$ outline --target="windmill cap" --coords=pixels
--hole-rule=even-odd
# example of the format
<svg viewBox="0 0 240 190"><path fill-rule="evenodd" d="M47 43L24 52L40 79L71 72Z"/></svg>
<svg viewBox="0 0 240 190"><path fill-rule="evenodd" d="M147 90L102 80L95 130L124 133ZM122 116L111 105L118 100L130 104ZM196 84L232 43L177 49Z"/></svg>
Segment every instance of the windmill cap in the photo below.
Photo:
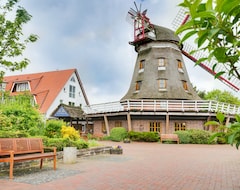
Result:
<svg viewBox="0 0 240 190"><path fill-rule="evenodd" d="M156 36L156 40L159 41L172 41L177 43L178 45L180 40L180 39L175 33L175 32L167 28L161 26L155 25L153 25L154 27L155 32Z"/></svg>

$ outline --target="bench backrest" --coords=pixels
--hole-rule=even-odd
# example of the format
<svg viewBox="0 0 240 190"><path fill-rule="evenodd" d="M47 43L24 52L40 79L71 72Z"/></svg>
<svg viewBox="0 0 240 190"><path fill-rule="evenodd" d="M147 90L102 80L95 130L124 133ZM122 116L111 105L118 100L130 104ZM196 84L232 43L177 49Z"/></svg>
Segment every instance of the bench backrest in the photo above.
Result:
<svg viewBox="0 0 240 190"><path fill-rule="evenodd" d="M4 153L1 153L1 151L10 151L10 150L14 151L14 154L34 153L41 152L43 151L43 143L41 138L0 138L0 153L2 155L4 155Z"/></svg>
<svg viewBox="0 0 240 190"><path fill-rule="evenodd" d="M168 138L178 139L178 135L176 134L161 134L160 137L163 138L167 139Z"/></svg>

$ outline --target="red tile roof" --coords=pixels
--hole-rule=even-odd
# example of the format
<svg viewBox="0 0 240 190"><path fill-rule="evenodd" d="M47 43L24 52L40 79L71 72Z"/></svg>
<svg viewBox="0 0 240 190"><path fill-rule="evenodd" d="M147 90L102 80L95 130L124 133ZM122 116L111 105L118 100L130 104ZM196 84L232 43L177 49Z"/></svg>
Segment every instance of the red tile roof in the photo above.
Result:
<svg viewBox="0 0 240 190"><path fill-rule="evenodd" d="M4 82L7 82L6 91L10 91L13 87L14 82L29 82L31 94L33 94L35 97L41 113L46 113L48 109L57 96L69 79L74 72L75 72L77 77L78 77L79 83L86 101L86 104L88 104L88 101L80 79L76 69L71 69L67 70L63 70L46 72L30 74L17 75L13 76L5 76L4 78Z"/></svg>

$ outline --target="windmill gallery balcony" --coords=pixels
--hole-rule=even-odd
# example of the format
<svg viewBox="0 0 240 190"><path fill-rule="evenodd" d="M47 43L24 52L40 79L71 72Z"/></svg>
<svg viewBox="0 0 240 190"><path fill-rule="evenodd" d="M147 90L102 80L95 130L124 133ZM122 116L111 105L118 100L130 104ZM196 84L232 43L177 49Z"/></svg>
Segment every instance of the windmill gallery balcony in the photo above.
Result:
<svg viewBox="0 0 240 190"><path fill-rule="evenodd" d="M167 112L174 112L189 113L202 114L222 112L222 113L233 116L240 113L240 106L213 101L205 100L126 100L119 102L119 101L100 104L96 104L85 107L85 112L87 115L91 115L105 113L129 112L147 112L145 113L154 112L160 112L158 113Z"/></svg>

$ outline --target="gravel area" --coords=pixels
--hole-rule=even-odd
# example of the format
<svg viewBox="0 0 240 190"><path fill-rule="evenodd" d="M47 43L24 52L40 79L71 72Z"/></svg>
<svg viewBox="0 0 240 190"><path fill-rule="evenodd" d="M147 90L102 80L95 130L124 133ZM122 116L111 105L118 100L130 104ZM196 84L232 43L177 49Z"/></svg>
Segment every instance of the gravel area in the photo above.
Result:
<svg viewBox="0 0 240 190"><path fill-rule="evenodd" d="M20 170L14 171L14 177L13 181L16 182L31 184L39 184L49 182L54 180L63 178L75 175L81 173L81 171L62 168L58 169L55 172L51 167L47 168L42 168L44 169L34 168L26 170ZM10 180L7 172L5 172L1 174L0 179L5 179Z"/></svg>

